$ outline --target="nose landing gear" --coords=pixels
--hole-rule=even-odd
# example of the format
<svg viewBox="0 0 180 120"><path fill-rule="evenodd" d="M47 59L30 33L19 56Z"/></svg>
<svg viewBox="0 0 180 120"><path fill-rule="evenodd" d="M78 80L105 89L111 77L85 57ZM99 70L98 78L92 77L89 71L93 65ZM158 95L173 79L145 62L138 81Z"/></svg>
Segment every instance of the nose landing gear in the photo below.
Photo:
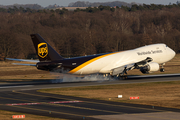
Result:
<svg viewBox="0 0 180 120"><path fill-rule="evenodd" d="M160 72L165 72L165 70L163 66L164 65L166 64L164 63L160 65L161 67Z"/></svg>
<svg viewBox="0 0 180 120"><path fill-rule="evenodd" d="M161 67L160 72L165 72L165 70L166 69L162 68Z"/></svg>

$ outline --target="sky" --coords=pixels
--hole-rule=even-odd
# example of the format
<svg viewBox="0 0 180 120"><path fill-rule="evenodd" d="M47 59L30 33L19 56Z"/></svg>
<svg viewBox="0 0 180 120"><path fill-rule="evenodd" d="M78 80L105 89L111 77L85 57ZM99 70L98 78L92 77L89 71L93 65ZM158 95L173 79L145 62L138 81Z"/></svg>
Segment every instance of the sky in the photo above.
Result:
<svg viewBox="0 0 180 120"><path fill-rule="evenodd" d="M52 5L56 4L60 6L68 6L69 3L78 1L82 1L97 2L106 2L119 1L123 1L129 3L134 2L138 3L153 4L151 3L158 4L164 4L166 5L170 3L171 1L171 3L175 3L178 1L176 0L0 0L0 5L12 5L17 3L18 4L38 4L44 7L49 6L47 5Z"/></svg>

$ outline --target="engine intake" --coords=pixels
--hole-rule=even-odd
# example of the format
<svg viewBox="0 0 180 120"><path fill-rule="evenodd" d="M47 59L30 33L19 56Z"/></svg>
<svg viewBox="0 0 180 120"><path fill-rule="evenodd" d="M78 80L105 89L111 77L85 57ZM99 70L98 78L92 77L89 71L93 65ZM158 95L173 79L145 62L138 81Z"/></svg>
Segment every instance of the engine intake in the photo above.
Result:
<svg viewBox="0 0 180 120"><path fill-rule="evenodd" d="M147 74L158 71L159 69L159 64L154 62L153 62L149 63L149 64L145 66L140 68L140 70L143 74Z"/></svg>

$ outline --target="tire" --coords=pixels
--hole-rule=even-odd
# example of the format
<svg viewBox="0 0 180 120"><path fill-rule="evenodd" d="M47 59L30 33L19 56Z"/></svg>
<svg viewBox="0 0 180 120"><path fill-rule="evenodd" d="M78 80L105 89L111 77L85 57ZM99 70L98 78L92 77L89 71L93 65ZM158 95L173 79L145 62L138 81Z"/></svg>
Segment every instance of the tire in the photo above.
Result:
<svg viewBox="0 0 180 120"><path fill-rule="evenodd" d="M162 68L161 67L160 72L165 72L165 70L166 69Z"/></svg>

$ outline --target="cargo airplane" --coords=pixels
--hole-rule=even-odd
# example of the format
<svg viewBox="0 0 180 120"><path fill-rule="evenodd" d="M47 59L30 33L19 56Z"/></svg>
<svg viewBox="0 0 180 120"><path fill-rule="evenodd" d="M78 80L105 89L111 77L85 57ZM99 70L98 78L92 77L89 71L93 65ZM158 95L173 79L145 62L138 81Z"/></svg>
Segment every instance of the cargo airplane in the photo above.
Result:
<svg viewBox="0 0 180 120"><path fill-rule="evenodd" d="M38 70L39 69L41 70L61 72L72 74L77 74L81 75L94 74L99 73L97 74L102 74L114 77L114 76L121 77L124 79L128 78L127 77L126 75L128 70L139 69L142 73L146 74L154 72L159 70L159 68L161 72L164 72L164 68L165 62L169 61L175 56L175 52L170 48L166 45L162 43L158 44L147 45L145 46L130 50L115 52L109 53L105 53L93 55L85 56L70 58L64 58L55 51L39 34L31 34L31 37L37 53L39 60L32 60L20 59L6 58L9 60L23 61L30 62L35 62L37 63L33 65L31 64L17 64L20 65L25 65L36 66Z"/></svg>

